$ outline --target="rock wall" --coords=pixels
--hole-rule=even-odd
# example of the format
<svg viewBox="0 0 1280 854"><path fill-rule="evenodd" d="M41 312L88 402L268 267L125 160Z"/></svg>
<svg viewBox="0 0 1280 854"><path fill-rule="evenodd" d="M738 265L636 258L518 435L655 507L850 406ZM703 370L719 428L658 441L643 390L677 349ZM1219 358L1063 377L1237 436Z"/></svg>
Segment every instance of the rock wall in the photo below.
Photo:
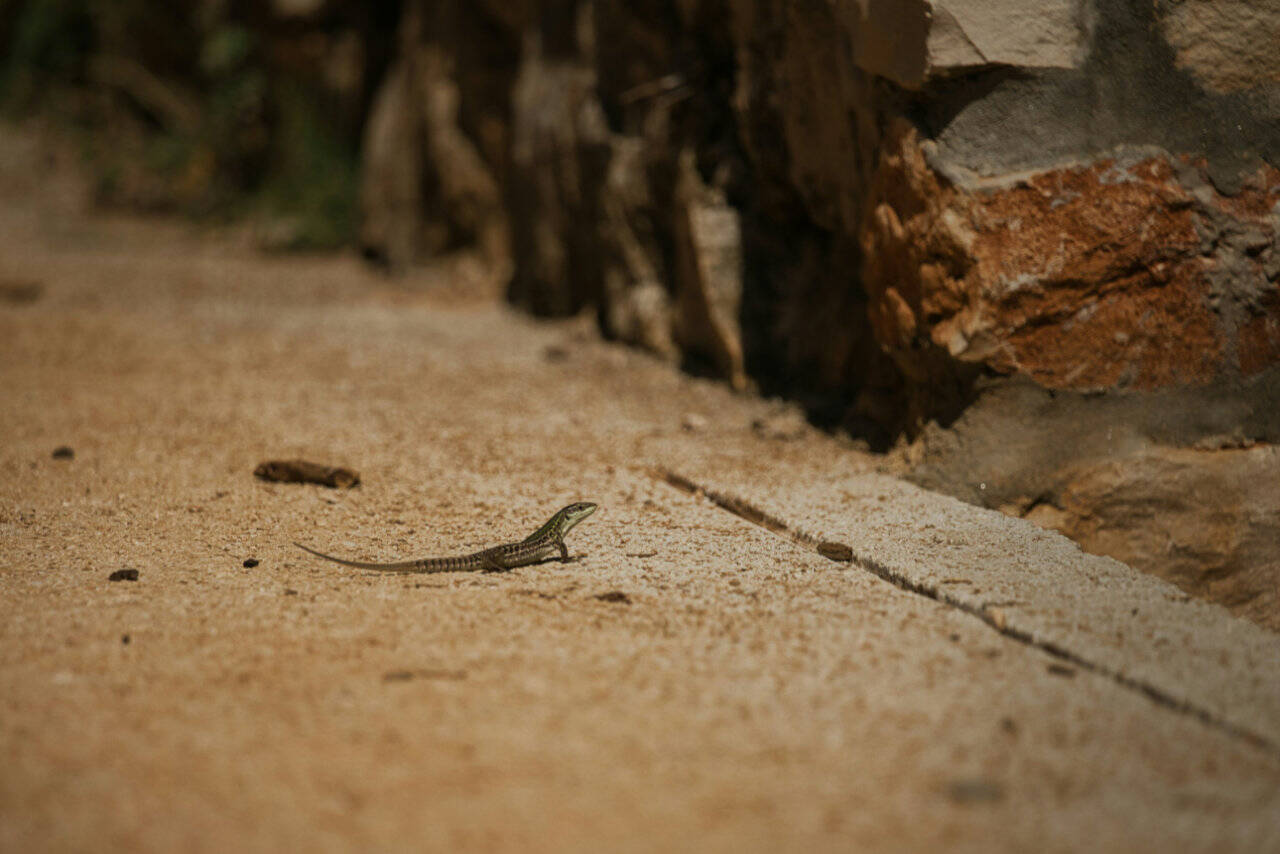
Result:
<svg viewBox="0 0 1280 854"><path fill-rule="evenodd" d="M1113 554L1280 628L1280 545L1272 545L1280 462L1273 450L1280 423L1280 68L1274 56L1280 6L1232 0L1051 0L1033 6L1011 0L844 0L836 3L729 0L547 0L516 3L405 0L399 53L367 127L363 237L367 250L400 265L459 244L475 247L507 281L511 300L543 315L595 311L605 333L731 383L799 399L815 421L900 450L915 480L1059 528L1092 550Z"/></svg>

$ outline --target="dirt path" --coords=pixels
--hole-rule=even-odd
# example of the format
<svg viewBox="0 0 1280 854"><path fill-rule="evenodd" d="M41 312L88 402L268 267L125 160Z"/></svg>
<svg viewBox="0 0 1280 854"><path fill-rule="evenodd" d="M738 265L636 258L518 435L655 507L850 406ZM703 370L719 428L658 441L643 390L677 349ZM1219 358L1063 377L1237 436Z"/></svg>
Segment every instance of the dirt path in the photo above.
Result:
<svg viewBox="0 0 1280 854"><path fill-rule="evenodd" d="M884 510L902 535L875 545L871 531L853 531L849 544L906 572L936 559L941 582L993 560L1019 524L967 532L986 551L960 559L939 539L922 558L894 550L923 530L912 495L865 479L875 461L790 423L767 405L676 374L644 356L600 343L579 324L538 325L493 306L419 293L430 281L391 286L348 259L260 258L233 241L195 237L173 224L83 218L69 196L12 163L31 150L10 142L0 180L0 280L13 286L0 314L0 850L703 850L896 849L1276 850L1280 845L1280 757L1268 735L1279 722L1267 685L1247 683L1211 711L1247 734L1160 702L1116 678L1141 650L1162 648L1166 667L1145 677L1198 694L1204 660L1157 623L1133 643L1072 633L1085 657L1072 663L1001 628L1019 618L1016 600L997 616L829 558L656 477L656 469L721 473L778 497L820 483L811 511L839 491ZM498 574L380 575L322 563L292 547L290 541L375 560L465 551L526 534L557 506L582 497L603 507L569 538L574 559ZM295 456L354 467L364 482L355 490L264 483L251 476L258 461ZM1199 610L1230 673L1274 649L1260 629ZM1043 536L1017 569L1028 577L1068 571ZM1042 624L1089 629L1095 613L1084 599ZM1098 574L1098 602L1137 581ZM840 514L805 523L850 532ZM137 581L108 581L122 567L138 569Z"/></svg>

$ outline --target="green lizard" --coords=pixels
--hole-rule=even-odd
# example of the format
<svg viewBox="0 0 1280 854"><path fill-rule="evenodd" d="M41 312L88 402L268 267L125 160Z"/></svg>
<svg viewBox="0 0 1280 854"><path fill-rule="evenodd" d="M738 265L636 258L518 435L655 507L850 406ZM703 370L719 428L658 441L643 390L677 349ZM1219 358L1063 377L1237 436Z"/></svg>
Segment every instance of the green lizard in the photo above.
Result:
<svg viewBox="0 0 1280 854"><path fill-rule="evenodd" d="M468 555L423 559L390 563L372 563L347 560L322 553L296 542L296 546L318 557L352 567L406 573L426 573L464 571L503 571L544 561L558 553L563 562L570 558L563 538L574 527L593 513L598 508L594 502L577 502L564 507L526 539L485 549Z"/></svg>

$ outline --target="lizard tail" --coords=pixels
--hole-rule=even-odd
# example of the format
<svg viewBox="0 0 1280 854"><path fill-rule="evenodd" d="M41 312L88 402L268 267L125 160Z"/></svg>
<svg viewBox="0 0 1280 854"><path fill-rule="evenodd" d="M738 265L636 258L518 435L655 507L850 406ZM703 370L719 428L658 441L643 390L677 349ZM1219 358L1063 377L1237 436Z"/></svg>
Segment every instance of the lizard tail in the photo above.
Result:
<svg viewBox="0 0 1280 854"><path fill-rule="evenodd" d="M318 551L295 541L293 544L299 548L320 558L344 565L357 568L399 572L419 572L428 571L424 566L424 561L410 561L391 563L377 563L354 561L332 556Z"/></svg>

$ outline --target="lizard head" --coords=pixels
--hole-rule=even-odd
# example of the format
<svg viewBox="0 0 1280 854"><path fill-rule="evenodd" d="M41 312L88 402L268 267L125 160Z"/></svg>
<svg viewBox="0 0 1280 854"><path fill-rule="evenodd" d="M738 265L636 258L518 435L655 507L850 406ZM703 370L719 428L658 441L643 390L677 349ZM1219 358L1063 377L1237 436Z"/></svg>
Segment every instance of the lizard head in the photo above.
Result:
<svg viewBox="0 0 1280 854"><path fill-rule="evenodd" d="M568 533L572 528L592 514L597 508L597 504L590 502L577 502L564 507L558 515L562 518L561 536Z"/></svg>

